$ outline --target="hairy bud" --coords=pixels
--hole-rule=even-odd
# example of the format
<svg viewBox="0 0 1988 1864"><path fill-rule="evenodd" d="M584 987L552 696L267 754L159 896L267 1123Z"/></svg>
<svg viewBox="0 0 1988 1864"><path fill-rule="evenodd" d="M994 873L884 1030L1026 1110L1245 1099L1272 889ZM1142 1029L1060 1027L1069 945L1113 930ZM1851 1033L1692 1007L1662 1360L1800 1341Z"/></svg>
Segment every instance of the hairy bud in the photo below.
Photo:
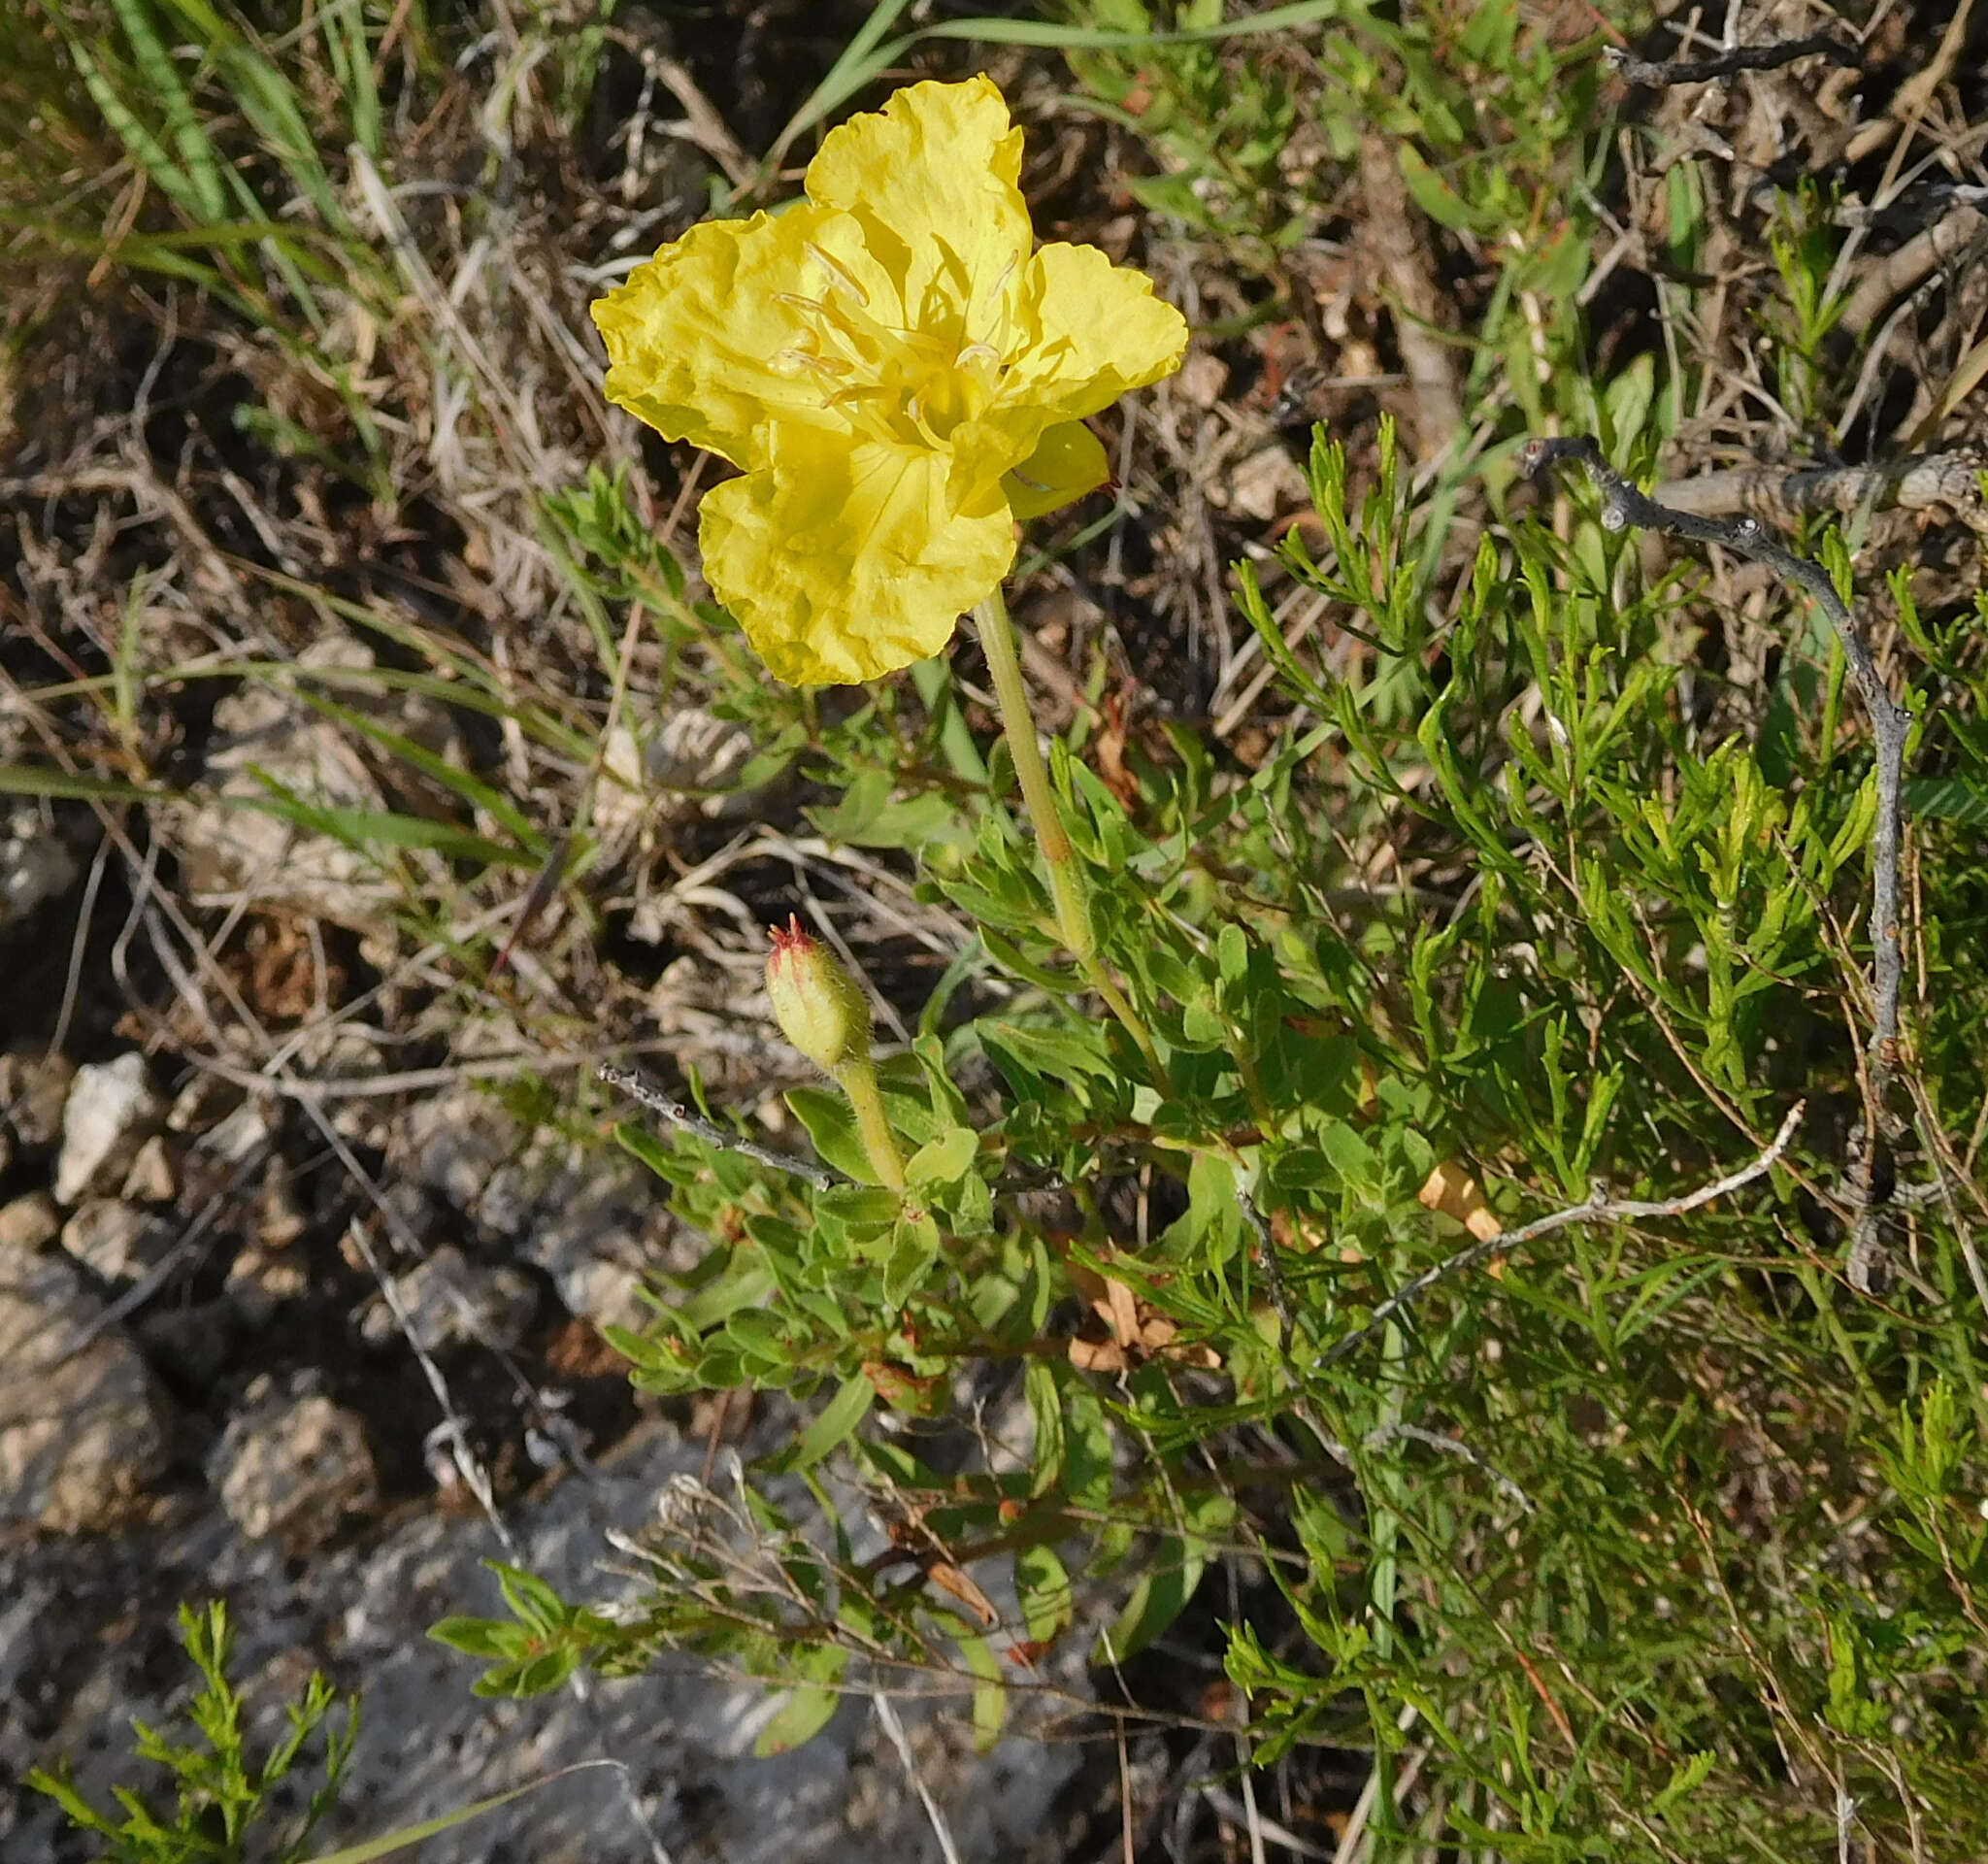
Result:
<svg viewBox="0 0 1988 1864"><path fill-rule="evenodd" d="M803 930L797 918L790 918L788 929L771 928L772 950L767 965L767 989L778 1023L792 1047L832 1076L852 1061L867 1061L871 1030L870 1012L861 988L830 952Z"/></svg>

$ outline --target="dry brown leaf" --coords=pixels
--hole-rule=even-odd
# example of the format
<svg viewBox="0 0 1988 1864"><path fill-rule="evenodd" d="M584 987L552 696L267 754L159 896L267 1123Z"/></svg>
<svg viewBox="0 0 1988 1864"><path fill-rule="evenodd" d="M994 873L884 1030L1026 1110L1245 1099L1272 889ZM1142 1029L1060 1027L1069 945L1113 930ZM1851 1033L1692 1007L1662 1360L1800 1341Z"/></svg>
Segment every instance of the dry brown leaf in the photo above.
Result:
<svg viewBox="0 0 1988 1864"><path fill-rule="evenodd" d="M997 1622L999 1614L978 1586L964 1571L943 1560L935 1560L926 1569L926 1577L931 1582L965 1606L977 1618L983 1628L989 1628Z"/></svg>
<svg viewBox="0 0 1988 1864"><path fill-rule="evenodd" d="M1075 1336L1069 1343L1068 1354L1071 1365L1080 1370L1112 1373L1125 1371L1128 1363L1126 1355L1118 1346L1109 1341L1090 1341Z"/></svg>
<svg viewBox="0 0 1988 1864"><path fill-rule="evenodd" d="M1461 1166L1449 1160L1436 1165L1416 1197L1426 1209L1444 1215L1463 1225L1481 1243L1499 1234L1503 1226L1499 1218L1490 1211L1475 1181Z"/></svg>

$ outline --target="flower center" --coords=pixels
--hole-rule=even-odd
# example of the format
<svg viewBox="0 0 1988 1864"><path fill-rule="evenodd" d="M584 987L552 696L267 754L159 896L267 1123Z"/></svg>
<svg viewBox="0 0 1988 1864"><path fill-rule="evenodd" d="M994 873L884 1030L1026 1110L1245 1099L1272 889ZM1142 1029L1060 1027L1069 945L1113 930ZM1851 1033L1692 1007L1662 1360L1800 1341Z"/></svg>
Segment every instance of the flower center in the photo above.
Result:
<svg viewBox="0 0 1988 1864"><path fill-rule="evenodd" d="M804 312L808 328L802 340L782 353L791 368L815 376L823 390L825 406L839 411L866 437L886 444L943 450L958 426L978 416L999 394L1005 360L992 343L967 340L965 311L945 319L950 328L901 327L873 316L869 296L857 280L833 257L811 244L807 250L828 278L819 297L781 293L779 300Z"/></svg>

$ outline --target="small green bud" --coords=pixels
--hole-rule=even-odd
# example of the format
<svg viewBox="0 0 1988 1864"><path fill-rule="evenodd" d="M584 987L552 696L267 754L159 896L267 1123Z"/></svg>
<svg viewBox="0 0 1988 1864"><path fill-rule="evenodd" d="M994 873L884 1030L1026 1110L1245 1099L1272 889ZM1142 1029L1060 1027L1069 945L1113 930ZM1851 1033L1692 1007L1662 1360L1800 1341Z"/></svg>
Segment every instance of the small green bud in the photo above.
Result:
<svg viewBox="0 0 1988 1864"><path fill-rule="evenodd" d="M791 1046L832 1076L849 1063L868 1059L871 1027L870 1010L861 988L830 952L803 930L796 916L785 931L771 927L772 949L767 966L767 989L777 1021Z"/></svg>

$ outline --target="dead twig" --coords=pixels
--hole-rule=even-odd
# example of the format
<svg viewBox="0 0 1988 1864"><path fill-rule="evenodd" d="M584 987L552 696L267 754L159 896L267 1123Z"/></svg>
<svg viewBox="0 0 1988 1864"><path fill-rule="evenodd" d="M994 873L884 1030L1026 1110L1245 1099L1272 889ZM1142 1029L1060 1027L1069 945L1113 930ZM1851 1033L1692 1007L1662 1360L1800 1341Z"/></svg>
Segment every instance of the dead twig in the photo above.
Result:
<svg viewBox="0 0 1988 1864"><path fill-rule="evenodd" d="M1602 523L1610 530L1638 528L1723 546L1761 563L1814 601L1831 622L1873 727L1878 803L1870 841L1872 892L1871 916L1872 1029L1867 1051L1867 1109L1861 1142L1853 1148L1850 1181L1859 1208L1848 1269L1854 1286L1867 1293L1879 1263L1878 1227L1893 1175L1884 1156L1891 1122L1887 1111L1898 1061L1898 1001L1904 971L1898 917L1904 757L1912 715L1893 699L1850 614L1821 565L1779 548L1750 516L1722 521L1678 511L1645 496L1609 467L1592 436L1533 440L1520 452L1521 469L1531 475L1562 461L1578 461L1603 495Z"/></svg>
<svg viewBox="0 0 1988 1864"><path fill-rule="evenodd" d="M798 1178L823 1190L840 1182L837 1175L804 1160L764 1148L719 1126L660 1092L639 1075L606 1063L595 1070L596 1079L628 1094L632 1099L706 1144L741 1154L766 1167Z"/></svg>
<svg viewBox="0 0 1988 1864"><path fill-rule="evenodd" d="M1851 294L1839 320L1839 327L1852 337L1862 336L1895 301L1941 268L1958 262L1988 230L1988 215L1973 206L1964 204L1924 229L1877 263Z"/></svg>
<svg viewBox="0 0 1988 1864"><path fill-rule="evenodd" d="M1541 1236L1575 1223L1614 1221L1682 1215L1734 1192L1765 1175L1785 1152L1806 1106L1799 1101L1790 1110L1773 1141L1751 1163L1735 1173L1679 1197L1663 1200L1608 1200L1597 1195L1584 1203L1558 1211L1521 1227L1486 1238L1412 1279L1375 1309L1366 1324L1334 1344L1312 1362L1312 1371L1321 1371L1350 1355L1432 1288L1493 1257L1508 1254Z"/></svg>
<svg viewBox="0 0 1988 1864"><path fill-rule="evenodd" d="M1847 516L1870 511L1947 509L1980 515L1988 506L1980 485L1988 459L1971 449L1916 455L1864 465L1794 469L1759 465L1706 474L1654 486L1651 498L1673 512L1708 518L1745 513L1764 520L1793 521L1806 516L1828 512Z"/></svg>
<svg viewBox="0 0 1988 1864"><path fill-rule="evenodd" d="M1777 70L1805 56L1817 55L1849 69L1862 64L1859 50L1831 31L1822 31L1802 39L1767 45L1736 48L1706 59L1652 62L1640 59L1617 47L1603 48L1604 62L1629 83L1653 88L1728 80L1743 72Z"/></svg>

